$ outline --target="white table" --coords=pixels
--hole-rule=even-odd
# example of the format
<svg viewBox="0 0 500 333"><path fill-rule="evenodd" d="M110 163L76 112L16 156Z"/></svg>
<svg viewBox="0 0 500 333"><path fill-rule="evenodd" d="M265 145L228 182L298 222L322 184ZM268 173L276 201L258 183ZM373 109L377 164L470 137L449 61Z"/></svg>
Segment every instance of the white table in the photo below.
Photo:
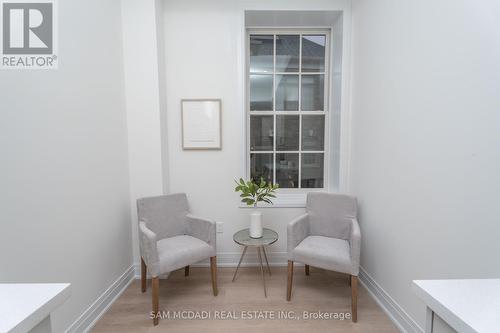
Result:
<svg viewBox="0 0 500 333"><path fill-rule="evenodd" d="M12 284L0 284L0 333L26 333L24 332L39 333L52 332L51 323L51 313L67 299L70 295L70 284L30 284L26 283L20 284Z"/></svg>
<svg viewBox="0 0 500 333"><path fill-rule="evenodd" d="M425 303L427 307L426 327L425 333L438 332L458 332L462 333L491 332L500 332L500 279L458 279L456 280L417 280L413 281L413 288L415 292Z"/></svg>

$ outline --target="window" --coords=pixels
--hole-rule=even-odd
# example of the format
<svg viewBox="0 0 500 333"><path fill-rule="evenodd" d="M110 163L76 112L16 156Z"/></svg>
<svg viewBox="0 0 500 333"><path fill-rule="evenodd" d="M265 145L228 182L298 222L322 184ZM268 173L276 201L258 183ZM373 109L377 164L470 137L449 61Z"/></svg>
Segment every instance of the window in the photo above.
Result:
<svg viewBox="0 0 500 333"><path fill-rule="evenodd" d="M281 30L270 33L264 32L252 32L248 34L247 81L248 100L247 105L249 140L248 155L248 169L250 177L257 180L263 177L266 181L279 184L280 188L297 189L324 188L326 183L325 174L327 159L325 155L326 147L328 107L328 39L330 35L326 32L302 32Z"/></svg>

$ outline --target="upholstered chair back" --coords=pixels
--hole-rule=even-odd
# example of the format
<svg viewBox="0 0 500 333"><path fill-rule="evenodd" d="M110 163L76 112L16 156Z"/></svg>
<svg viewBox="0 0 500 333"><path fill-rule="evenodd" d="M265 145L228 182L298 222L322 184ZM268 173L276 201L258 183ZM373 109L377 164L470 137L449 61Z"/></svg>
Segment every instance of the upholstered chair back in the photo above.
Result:
<svg viewBox="0 0 500 333"><path fill-rule="evenodd" d="M137 199L138 213L138 220L146 223L147 227L157 235L157 240L184 234L186 229L186 216L189 212L187 197L185 193L179 193L175 194Z"/></svg>
<svg viewBox="0 0 500 333"><path fill-rule="evenodd" d="M316 192L310 192L307 196L307 200L306 209L309 216L310 235L331 237L348 240L351 232L352 219L357 217L357 203L356 198L347 195L330 193Z"/></svg>

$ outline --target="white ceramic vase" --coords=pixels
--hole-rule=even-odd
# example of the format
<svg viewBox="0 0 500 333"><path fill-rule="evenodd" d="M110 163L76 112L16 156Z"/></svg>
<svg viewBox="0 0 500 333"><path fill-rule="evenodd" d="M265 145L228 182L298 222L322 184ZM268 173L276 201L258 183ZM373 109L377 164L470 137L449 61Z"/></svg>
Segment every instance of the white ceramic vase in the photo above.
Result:
<svg viewBox="0 0 500 333"><path fill-rule="evenodd" d="M262 214L260 211L254 210L250 215L250 224L249 233L251 238L261 238L263 234L262 219Z"/></svg>

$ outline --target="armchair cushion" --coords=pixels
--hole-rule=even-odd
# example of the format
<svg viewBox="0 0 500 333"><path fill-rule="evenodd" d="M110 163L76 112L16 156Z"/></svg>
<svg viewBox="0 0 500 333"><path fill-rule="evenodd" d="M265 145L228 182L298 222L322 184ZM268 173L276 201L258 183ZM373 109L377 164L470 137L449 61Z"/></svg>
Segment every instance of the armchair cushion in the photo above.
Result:
<svg viewBox="0 0 500 333"><path fill-rule="evenodd" d="M356 218L357 214L357 203L355 198L347 195L319 192L309 192L307 198L307 212L309 216L310 232L311 235L324 236L349 240L351 233L352 219Z"/></svg>
<svg viewBox="0 0 500 333"><path fill-rule="evenodd" d="M351 259L349 242L346 240L321 236L307 236L292 252L293 260L316 267L348 274L358 275L358 266L354 267L353 263Z"/></svg>
<svg viewBox="0 0 500 333"><path fill-rule="evenodd" d="M157 242L160 271L157 275L175 270L208 258L212 252L212 247L205 242L197 238L187 235L182 235L163 239Z"/></svg>
<svg viewBox="0 0 500 333"><path fill-rule="evenodd" d="M139 240L141 256L144 261L145 261L151 272L159 272L159 263L157 247L157 237L155 233L149 229L143 221L140 221L139 226Z"/></svg>
<svg viewBox="0 0 500 333"><path fill-rule="evenodd" d="M149 229L153 231L156 235L158 240L168 237L181 235L185 233L185 228L186 216L189 212L187 197L184 193L176 193L178 194L173 194L154 197L142 198L137 200L138 216L140 221L144 221Z"/></svg>
<svg viewBox="0 0 500 333"><path fill-rule="evenodd" d="M358 267L357 271L359 272L360 259L361 241L361 234L359 226L357 219L352 219L352 223L351 234L349 241L351 252L351 258L353 265L353 267Z"/></svg>
<svg viewBox="0 0 500 333"><path fill-rule="evenodd" d="M287 252L291 261L290 255L293 249L309 235L309 227L308 214L306 213L296 218L288 224L287 229Z"/></svg>
<svg viewBox="0 0 500 333"><path fill-rule="evenodd" d="M186 215L186 234L193 237L197 238L203 241L208 243L212 249L210 256L216 256L216 227L215 222L210 220L194 216L191 214Z"/></svg>

